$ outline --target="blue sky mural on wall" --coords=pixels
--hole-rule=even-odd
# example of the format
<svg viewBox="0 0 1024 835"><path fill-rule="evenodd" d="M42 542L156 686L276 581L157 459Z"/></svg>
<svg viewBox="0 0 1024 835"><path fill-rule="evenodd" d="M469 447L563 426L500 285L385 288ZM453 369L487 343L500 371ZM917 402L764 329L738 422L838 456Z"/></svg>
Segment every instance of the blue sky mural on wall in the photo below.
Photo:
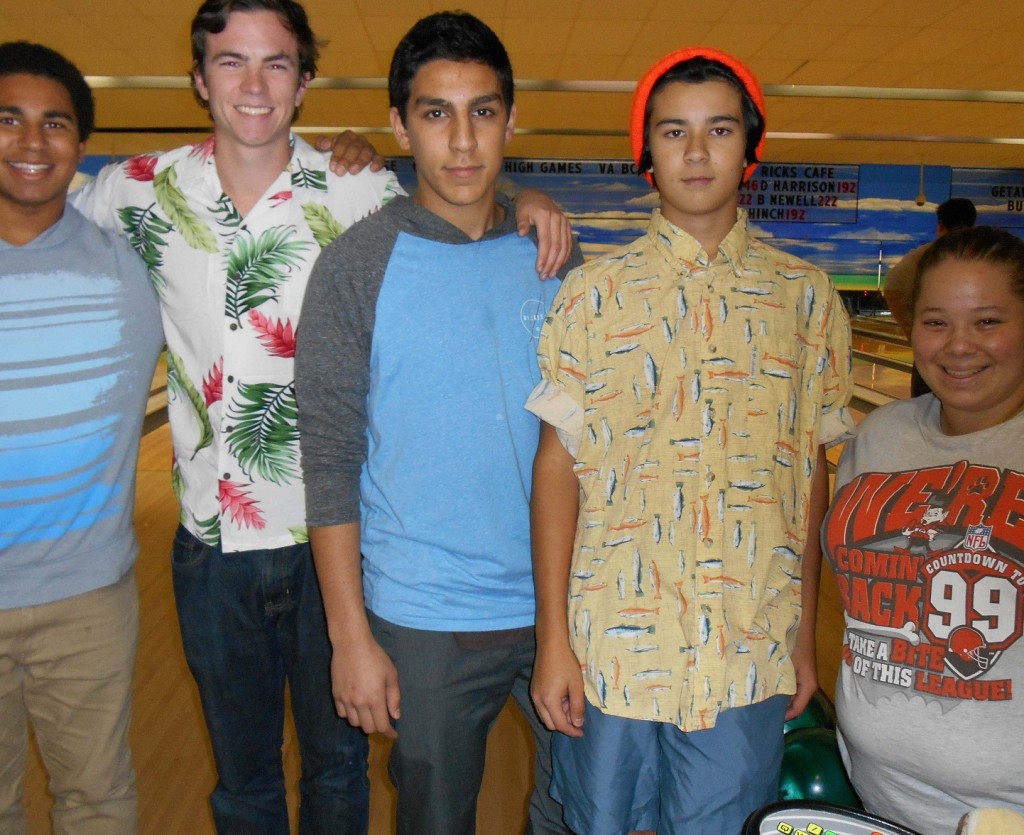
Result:
<svg viewBox="0 0 1024 835"><path fill-rule="evenodd" d="M1017 231L1024 226L1024 169L976 169L924 166L923 173L924 206L915 203L922 189L921 170L918 166L793 164L765 162L740 194L741 204L750 211L754 233L828 271L841 288L872 289L879 286L888 268L909 250L935 238L935 207L952 196L970 197L979 208L979 221ZM628 242L642 234L651 210L658 205L658 195L626 160L568 160L508 158L499 186L509 192L529 186L545 190L568 212L588 258ZM411 158L395 158L388 163L408 191L415 188L415 172ZM85 173L95 173L110 157L92 156L81 167Z"/></svg>
<svg viewBox="0 0 1024 835"><path fill-rule="evenodd" d="M887 269L911 249L935 238L935 208L951 196L970 196L979 206L979 222L1008 227L1024 224L1024 170L985 171L980 177L975 170L933 166L924 167L924 205L916 205L922 186L919 166L863 165L779 164L763 163L741 195L741 202L750 213L754 233L830 272L840 286L864 289L879 287ZM588 257L635 239L642 233L651 209L658 205L658 196L630 163L620 160L576 161L533 159L508 159L504 175L510 190L528 186L546 190L570 215ZM992 193L991 183L1016 184L1020 207L1015 215L1006 211L1007 199L997 204L983 198ZM415 177L410 159L395 160L394 169L406 188L415 188Z"/></svg>

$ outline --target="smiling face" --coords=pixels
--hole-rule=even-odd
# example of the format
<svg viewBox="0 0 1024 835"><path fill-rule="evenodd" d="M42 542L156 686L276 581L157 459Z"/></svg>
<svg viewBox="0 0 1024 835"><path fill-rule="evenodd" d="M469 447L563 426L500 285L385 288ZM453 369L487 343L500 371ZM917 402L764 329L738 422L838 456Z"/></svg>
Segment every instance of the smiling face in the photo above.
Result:
<svg viewBox="0 0 1024 835"><path fill-rule="evenodd" d="M653 173L661 199L661 210L666 219L696 238L713 259L718 246L736 222L739 187L747 160L741 96L738 90L726 82L714 80L700 83L671 82L652 95L649 125L649 141Z"/></svg>
<svg viewBox="0 0 1024 835"><path fill-rule="evenodd" d="M78 126L70 95L64 86L51 78L28 74L0 75L0 226L10 230L20 229L18 244L31 239L57 222L63 213L68 188L85 149L85 143L79 140Z"/></svg>
<svg viewBox="0 0 1024 835"><path fill-rule="evenodd" d="M391 120L400 148L412 151L417 167L418 183L415 199L422 205L475 237L485 231L495 211L495 184L502 170L504 149L513 132L515 109L510 113L502 96L498 76L492 68L481 63L444 60L435 60L422 66L413 78L404 123L396 107L391 109Z"/></svg>
<svg viewBox="0 0 1024 835"><path fill-rule="evenodd" d="M941 403L942 428L948 434L966 434L995 426L1013 416L1024 407L1024 300L1014 292L1006 267L979 260L963 260L951 257L944 260L923 274L915 308L911 338L915 362L922 376Z"/></svg>
<svg viewBox="0 0 1024 835"><path fill-rule="evenodd" d="M278 153L287 153L290 129L294 115L305 94L308 79L300 73L297 38L286 27L276 13L270 11L232 12L223 31L206 34L206 60L201 72L194 73L196 89L208 106L214 123L218 150L223 150L226 144L240 148L269 148Z"/></svg>

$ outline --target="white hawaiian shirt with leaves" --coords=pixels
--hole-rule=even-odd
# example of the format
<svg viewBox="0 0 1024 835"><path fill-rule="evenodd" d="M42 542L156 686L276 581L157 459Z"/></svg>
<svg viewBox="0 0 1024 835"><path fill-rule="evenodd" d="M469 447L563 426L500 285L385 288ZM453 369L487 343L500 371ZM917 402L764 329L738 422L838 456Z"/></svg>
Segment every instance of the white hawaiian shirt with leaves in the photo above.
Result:
<svg viewBox="0 0 1024 835"><path fill-rule="evenodd" d="M327 156L293 135L291 162L244 219L221 188L214 160L214 140L164 153L140 156L106 168L72 199L77 208L100 225L123 232L145 262L160 296L167 347L169 416L174 448L173 482L181 504L181 522L198 538L232 552L284 547L306 539L294 379L295 332L307 281L319 251L353 223L378 209L401 190L392 173L335 176L327 171Z"/></svg>

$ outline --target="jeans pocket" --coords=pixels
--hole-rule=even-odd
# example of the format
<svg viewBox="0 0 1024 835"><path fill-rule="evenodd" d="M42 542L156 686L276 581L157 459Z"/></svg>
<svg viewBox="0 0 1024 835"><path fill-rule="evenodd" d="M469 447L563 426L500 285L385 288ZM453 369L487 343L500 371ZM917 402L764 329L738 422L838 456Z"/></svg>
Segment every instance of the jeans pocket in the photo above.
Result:
<svg viewBox="0 0 1024 835"><path fill-rule="evenodd" d="M199 540L183 527L179 527L176 533L172 547L171 555L172 567L176 569L193 567L201 564L213 550L212 546L205 544Z"/></svg>

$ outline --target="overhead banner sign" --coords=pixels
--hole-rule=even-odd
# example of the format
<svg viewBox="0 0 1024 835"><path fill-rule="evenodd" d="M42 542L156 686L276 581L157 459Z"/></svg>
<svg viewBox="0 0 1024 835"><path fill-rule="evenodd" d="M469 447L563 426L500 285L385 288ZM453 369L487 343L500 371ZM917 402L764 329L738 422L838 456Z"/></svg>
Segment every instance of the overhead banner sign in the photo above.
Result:
<svg viewBox="0 0 1024 835"><path fill-rule="evenodd" d="M856 224L858 220L859 165L780 164L767 163L759 166L752 178L740 188L740 205L747 210L752 222L772 222Z"/></svg>
<svg viewBox="0 0 1024 835"><path fill-rule="evenodd" d="M752 180L739 193L739 203L748 211L750 233L827 271L842 286L859 290L876 289L889 269L910 250L935 238L935 206L952 196L970 197L979 208L979 222L1010 229L1024 237L1024 169L974 169L939 166L770 162L761 163ZM511 195L524 188L537 188L549 194L569 215L586 257L597 257L635 241L648 227L650 213L660 205L660 197L628 159L591 160L506 157L497 183L500 191ZM391 158L387 164L409 193L416 191L417 176L411 157ZM83 169L94 174L111 157L87 157ZM926 198L919 205L923 185Z"/></svg>
<svg viewBox="0 0 1024 835"><path fill-rule="evenodd" d="M1024 227L1024 171L1017 169L978 169L953 167L951 171L950 196L968 198L975 204L979 214L978 222L1001 227Z"/></svg>

